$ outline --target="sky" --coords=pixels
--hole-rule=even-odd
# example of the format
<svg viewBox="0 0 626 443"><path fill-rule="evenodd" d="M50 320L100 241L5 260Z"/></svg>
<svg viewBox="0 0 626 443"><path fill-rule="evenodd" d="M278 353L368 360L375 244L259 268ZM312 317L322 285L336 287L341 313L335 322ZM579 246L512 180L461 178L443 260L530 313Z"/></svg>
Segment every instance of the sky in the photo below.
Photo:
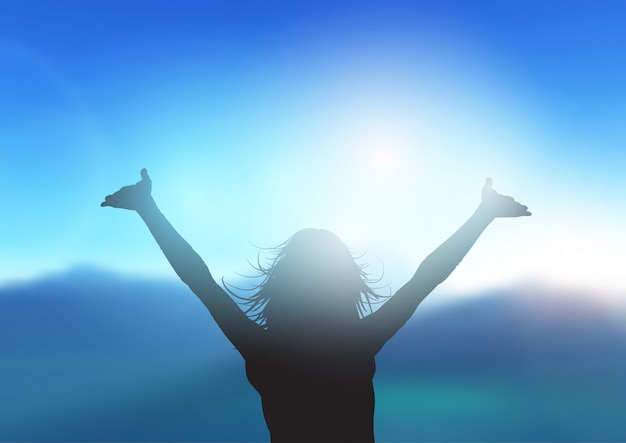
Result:
<svg viewBox="0 0 626 443"><path fill-rule="evenodd" d="M0 6L0 195L4 206L0 216L0 285L86 265L149 276L175 277L137 214L98 206L104 196L139 180L139 170L146 166L153 180L153 195L164 214L201 255L216 277L233 281L250 272L260 247L277 246L301 228L316 227L332 230L365 261L381 285L397 291L427 255L458 228L476 209L485 177L492 177L495 189L529 206L532 218L495 220L445 285L450 292L470 294L501 286L545 284L591 292L610 302L620 301L626 289L621 265L625 262L626 126L626 5L620 1L197 1L62 1L4 0Z"/></svg>

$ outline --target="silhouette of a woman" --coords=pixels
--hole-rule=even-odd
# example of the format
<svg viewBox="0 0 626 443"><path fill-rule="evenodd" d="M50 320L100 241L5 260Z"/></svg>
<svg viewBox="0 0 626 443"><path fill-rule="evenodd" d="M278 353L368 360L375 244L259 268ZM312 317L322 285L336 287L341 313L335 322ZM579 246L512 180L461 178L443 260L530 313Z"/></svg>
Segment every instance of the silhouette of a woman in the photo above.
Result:
<svg viewBox="0 0 626 443"><path fill-rule="evenodd" d="M298 232L279 248L272 266L260 270L266 275L256 294L249 299L247 313L216 283L202 259L177 232L160 212L151 195L151 180L144 168L141 172L142 180L107 197L101 205L134 210L141 216L176 273L202 301L224 333L244 358L248 380L261 396L264 415L273 442L373 442L374 391L372 381L375 370L375 355L411 316L421 301L452 272L484 230L497 217L531 216L526 207L492 189L489 178L482 191L482 201L472 216L446 241L426 258L409 281L372 314L364 315L363 306L377 296L368 286L361 269L355 262L348 248L333 234L326 230L306 229Z"/></svg>

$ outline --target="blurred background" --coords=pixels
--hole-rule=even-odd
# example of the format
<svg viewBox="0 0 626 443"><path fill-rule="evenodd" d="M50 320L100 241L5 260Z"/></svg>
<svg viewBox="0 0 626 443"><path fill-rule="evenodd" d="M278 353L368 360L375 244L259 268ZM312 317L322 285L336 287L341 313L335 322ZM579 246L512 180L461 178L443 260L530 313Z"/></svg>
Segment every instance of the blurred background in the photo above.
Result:
<svg viewBox="0 0 626 443"><path fill-rule="evenodd" d="M0 441L267 441L258 395L246 383L241 359L215 328L207 311L177 279L136 214L98 206L105 195L139 180L139 169L147 167L153 180L153 195L165 214L205 260L215 276L243 286L261 247L274 247L305 226L331 229L354 250L384 293L394 292L409 279L421 261L465 221L477 206L485 177L492 177L495 189L529 206L532 218L495 220L451 277L424 302L412 320L378 356L376 428L377 441L625 441L624 357L626 281L622 269L626 249L624 195L626 88L626 8L621 1L235 1L2 1L0 13L0 263Z"/></svg>

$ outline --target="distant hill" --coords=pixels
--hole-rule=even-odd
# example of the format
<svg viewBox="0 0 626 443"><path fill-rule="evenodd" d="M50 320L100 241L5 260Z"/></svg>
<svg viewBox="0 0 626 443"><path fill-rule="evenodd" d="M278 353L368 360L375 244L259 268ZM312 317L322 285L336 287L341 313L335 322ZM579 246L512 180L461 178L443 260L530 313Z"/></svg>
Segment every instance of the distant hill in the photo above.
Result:
<svg viewBox="0 0 626 443"><path fill-rule="evenodd" d="M221 352L229 345L219 332L209 313L184 284L173 281L131 278L93 269L79 269L63 274L55 275L33 282L0 289L0 330L7 332L9 340L0 342L0 352L24 352L45 350L59 352L90 352L97 351L158 357L164 352L171 356L203 350L208 354L214 345Z"/></svg>
<svg viewBox="0 0 626 443"><path fill-rule="evenodd" d="M0 289L0 409L0 441L140 441L183 440L204 441L236 439L240 441L264 439L266 434L257 395L246 383L242 359L218 329L207 310L182 283L131 278L92 269L80 269L67 273ZM244 420L239 415L242 411L252 416ZM233 431L231 424L242 422Z"/></svg>
<svg viewBox="0 0 626 443"><path fill-rule="evenodd" d="M591 295L576 293L569 295L561 290L532 286L524 289L504 289L491 292L432 309L418 309L411 320L386 346L380 355L389 357L389 365L399 370L419 367L436 371L457 367L463 370L499 367L505 368L519 368L527 364L562 365L564 361L576 361L578 365L592 365L595 360L611 361L622 366L626 365L626 318L594 301Z"/></svg>
<svg viewBox="0 0 626 443"><path fill-rule="evenodd" d="M222 335L206 309L182 283L125 277L92 268L78 270L0 289L0 441L267 441L258 395L245 381L242 359ZM626 369L626 330L613 314L587 301L592 298L569 297L538 286L523 290L507 289L441 306L420 308L406 326L386 345L377 358L377 435L379 440L497 440L572 441L574 431L588 440L626 440L622 417L606 411L626 410L626 403L617 393L626 389L622 375ZM469 389L476 397L464 397L473 408L497 387L507 393L501 401L524 405L525 421L518 422L521 413L491 402L482 416L475 409L457 410L462 401L450 400L450 386L461 386L453 393ZM573 430L563 431L559 421L565 413ZM442 410L433 409L432 400L425 402L426 393L444 405ZM444 424L448 420L458 421L457 427ZM426 424L414 417L429 417ZM539 401L545 408L532 406Z"/></svg>

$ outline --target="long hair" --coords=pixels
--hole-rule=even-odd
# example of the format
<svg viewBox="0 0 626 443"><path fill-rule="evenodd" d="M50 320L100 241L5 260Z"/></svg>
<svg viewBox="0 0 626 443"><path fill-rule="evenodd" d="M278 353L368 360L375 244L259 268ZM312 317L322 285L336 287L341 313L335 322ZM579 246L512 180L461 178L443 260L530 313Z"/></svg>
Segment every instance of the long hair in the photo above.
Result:
<svg viewBox="0 0 626 443"><path fill-rule="evenodd" d="M273 256L266 265L261 264L260 252L257 257L257 264L253 266L258 273L255 277L260 278L261 282L246 290L256 292L248 297L238 295L230 288L241 289L223 282L229 293L243 306L247 316L268 330L274 317L280 316L281 308L288 305L294 308L294 302L302 304L294 309L306 309L306 303L330 303L328 295L333 296L340 315L347 317L354 313L354 318L364 317L373 311L373 305L383 303L388 297L377 294L369 285L380 280L370 278L364 270L366 266L357 264L356 259L345 244L334 234L327 230L309 228L299 231L283 243L271 249ZM325 292L327 297L323 299L313 300L318 292Z"/></svg>

